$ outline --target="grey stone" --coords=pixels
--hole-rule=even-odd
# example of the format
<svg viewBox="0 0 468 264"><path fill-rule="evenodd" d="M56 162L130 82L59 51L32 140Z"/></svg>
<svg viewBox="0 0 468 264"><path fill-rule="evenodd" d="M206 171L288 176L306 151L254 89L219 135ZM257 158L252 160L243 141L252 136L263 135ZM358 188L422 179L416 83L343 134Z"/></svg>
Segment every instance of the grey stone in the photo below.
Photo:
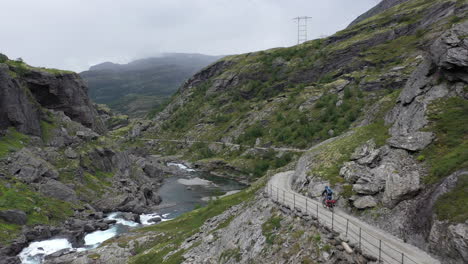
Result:
<svg viewBox="0 0 468 264"><path fill-rule="evenodd" d="M39 181L44 178L58 179L58 172L53 169L53 166L46 161L32 153L29 149L22 149L13 156L12 162L9 167L9 172L24 181L30 183Z"/></svg>
<svg viewBox="0 0 468 264"><path fill-rule="evenodd" d="M43 194L47 196L53 197L60 200L71 202L76 202L77 200L76 194L74 190L70 188L66 185L58 181L53 179L50 179L40 184L38 190Z"/></svg>
<svg viewBox="0 0 468 264"><path fill-rule="evenodd" d="M375 150L376 145L374 140L372 139L371 139L361 146L355 149L352 155L351 156L351 160L357 160L362 158L368 155L374 150Z"/></svg>
<svg viewBox="0 0 468 264"><path fill-rule="evenodd" d="M396 148L405 149L411 151L416 151L421 150L427 147L434 139L434 134L431 132L414 132L406 135L396 136L392 137L387 141L389 145Z"/></svg>
<svg viewBox="0 0 468 264"><path fill-rule="evenodd" d="M21 225L25 225L27 222L27 216L25 212L21 210L14 209L12 210L1 210L0 213L0 219L1 219L9 223Z"/></svg>
<svg viewBox="0 0 468 264"><path fill-rule="evenodd" d="M372 196L362 196L364 197L360 197L353 202L354 207L358 208L359 209L363 209L375 207L377 204L377 200Z"/></svg>
<svg viewBox="0 0 468 264"><path fill-rule="evenodd" d="M67 148L64 153L66 157L70 159L74 159L78 158L78 154L71 148Z"/></svg>
<svg viewBox="0 0 468 264"><path fill-rule="evenodd" d="M340 176L344 177L347 182L353 183L357 182L360 178L364 177L365 178L371 178L373 177L371 172L369 168L365 166L358 164L357 163L352 161L353 162L346 162L342 168L340 170Z"/></svg>

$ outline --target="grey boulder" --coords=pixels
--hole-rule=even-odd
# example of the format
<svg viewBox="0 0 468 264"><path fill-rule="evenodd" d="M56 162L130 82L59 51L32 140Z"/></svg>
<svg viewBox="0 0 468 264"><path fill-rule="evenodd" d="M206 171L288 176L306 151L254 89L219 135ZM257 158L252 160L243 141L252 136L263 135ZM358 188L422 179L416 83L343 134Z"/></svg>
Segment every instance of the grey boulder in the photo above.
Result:
<svg viewBox="0 0 468 264"><path fill-rule="evenodd" d="M50 179L45 182L40 184L38 190L43 194L47 196L55 198L61 200L71 202L75 202L77 201L77 197L75 191L66 185L56 180Z"/></svg>
<svg viewBox="0 0 468 264"><path fill-rule="evenodd" d="M364 196L356 199L353 203L354 207L358 208L359 209L363 209L375 207L377 204L377 202L375 198L371 196Z"/></svg>
<svg viewBox="0 0 468 264"><path fill-rule="evenodd" d="M27 222L27 216L25 212L24 211L13 209L15 210L4 210L0 211L0 219L1 219L9 223L21 225L25 225Z"/></svg>

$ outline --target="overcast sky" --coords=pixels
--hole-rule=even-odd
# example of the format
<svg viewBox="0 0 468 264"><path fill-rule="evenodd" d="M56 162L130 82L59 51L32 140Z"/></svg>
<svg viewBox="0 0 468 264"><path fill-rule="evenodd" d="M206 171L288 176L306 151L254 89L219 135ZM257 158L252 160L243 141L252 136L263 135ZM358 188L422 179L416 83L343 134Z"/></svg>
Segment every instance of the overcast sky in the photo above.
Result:
<svg viewBox="0 0 468 264"><path fill-rule="evenodd" d="M0 0L2 21L0 25L0 52L14 59L20 57L33 66L42 66L80 71L88 69L92 65L107 61L124 63L134 59L152 56L165 52L176 52L199 53L216 55L235 54L278 47L294 45L297 41L297 27L292 18L298 16L312 16L309 25L309 39L331 34L346 27L352 20L378 3L380 0L8 0Z"/></svg>

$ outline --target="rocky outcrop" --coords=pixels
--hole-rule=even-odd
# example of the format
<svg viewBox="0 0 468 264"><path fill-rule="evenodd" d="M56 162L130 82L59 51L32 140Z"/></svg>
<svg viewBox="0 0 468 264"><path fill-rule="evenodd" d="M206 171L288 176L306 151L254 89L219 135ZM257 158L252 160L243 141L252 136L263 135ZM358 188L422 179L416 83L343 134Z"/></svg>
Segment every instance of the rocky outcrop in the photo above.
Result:
<svg viewBox="0 0 468 264"><path fill-rule="evenodd" d="M382 0L379 4L360 16L354 20L353 20L349 26L350 27L357 24L362 21L366 19L376 15L383 12L392 7L408 1L410 0Z"/></svg>
<svg viewBox="0 0 468 264"><path fill-rule="evenodd" d="M14 66L14 64L0 63L0 131L10 127L14 127L19 131L26 134L38 136L42 135L41 121L47 119L44 109L64 112L70 118L90 128L99 133L105 132L106 130L95 109L87 95L87 88L79 76L73 73L52 73L45 70L36 69L29 66Z"/></svg>
<svg viewBox="0 0 468 264"><path fill-rule="evenodd" d="M32 135L39 136L41 135L40 117L41 115L40 107L31 100L31 95L29 90L23 87L21 83L10 74L8 65L0 63L0 130L3 130L9 127L14 127L20 132Z"/></svg>
<svg viewBox="0 0 468 264"><path fill-rule="evenodd" d="M58 111L62 111L72 119L90 128L99 133L105 132L106 130L104 125L98 116L97 112L87 95L87 87L81 78L76 74L53 74L41 71L32 70L27 72L21 76L21 80L31 92L35 99L42 107Z"/></svg>
<svg viewBox="0 0 468 264"><path fill-rule="evenodd" d="M451 81L461 81L468 82L468 75L467 71L468 65L468 40L465 38L468 34L468 23L466 21L460 24L456 24L453 28L446 32L433 43L430 50L432 55L433 61L443 72L444 75Z"/></svg>

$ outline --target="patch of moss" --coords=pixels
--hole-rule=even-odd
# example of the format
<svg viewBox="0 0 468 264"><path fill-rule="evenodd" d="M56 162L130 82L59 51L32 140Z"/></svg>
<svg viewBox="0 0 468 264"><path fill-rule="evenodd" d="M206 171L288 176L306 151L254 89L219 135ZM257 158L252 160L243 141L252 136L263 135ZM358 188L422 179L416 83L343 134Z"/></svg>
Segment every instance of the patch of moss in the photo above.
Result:
<svg viewBox="0 0 468 264"><path fill-rule="evenodd" d="M54 136L53 132L57 127L57 126L54 122L42 121L40 123L41 126L42 138L45 142L49 142L53 137Z"/></svg>
<svg viewBox="0 0 468 264"><path fill-rule="evenodd" d="M28 217L27 225L42 224L57 224L73 214L73 208L78 207L75 205L49 197L44 196L34 191L28 186L25 184L15 180L9 181L0 180L0 209L18 209L24 211ZM4 223L0 223L0 234L5 234L0 236L0 243L9 243L15 233L22 228L15 225L9 225Z"/></svg>
<svg viewBox="0 0 468 264"><path fill-rule="evenodd" d="M451 191L444 194L436 201L435 207L435 211L439 220L447 220L451 222L460 223L465 223L468 219L468 206L467 208L468 200L468 175L464 174L458 179L456 187Z"/></svg>
<svg viewBox="0 0 468 264"><path fill-rule="evenodd" d="M8 154L12 152L14 152L22 148L27 145L29 141L29 137L19 132L14 128L8 128L6 131L5 135L0 137L0 158L4 157Z"/></svg>
<svg viewBox="0 0 468 264"><path fill-rule="evenodd" d="M219 258L219 262L217 263L226 263L230 260L233 259L237 261L237 262L241 261L242 257L242 255L240 251L240 247L236 248L228 249L222 252Z"/></svg>
<svg viewBox="0 0 468 264"><path fill-rule="evenodd" d="M436 140L420 154L425 157L426 164L430 167L430 173L425 182L431 184L439 181L450 174L459 169L468 167L468 124L468 102L462 98L456 97L438 100L430 105L428 111L428 115L430 123L428 130L433 131L436 135Z"/></svg>
<svg viewBox="0 0 468 264"><path fill-rule="evenodd" d="M278 216L274 216L272 217L262 224L262 233L266 238L266 242L269 244L274 244L277 235L276 232L281 226L281 223L282 217Z"/></svg>

